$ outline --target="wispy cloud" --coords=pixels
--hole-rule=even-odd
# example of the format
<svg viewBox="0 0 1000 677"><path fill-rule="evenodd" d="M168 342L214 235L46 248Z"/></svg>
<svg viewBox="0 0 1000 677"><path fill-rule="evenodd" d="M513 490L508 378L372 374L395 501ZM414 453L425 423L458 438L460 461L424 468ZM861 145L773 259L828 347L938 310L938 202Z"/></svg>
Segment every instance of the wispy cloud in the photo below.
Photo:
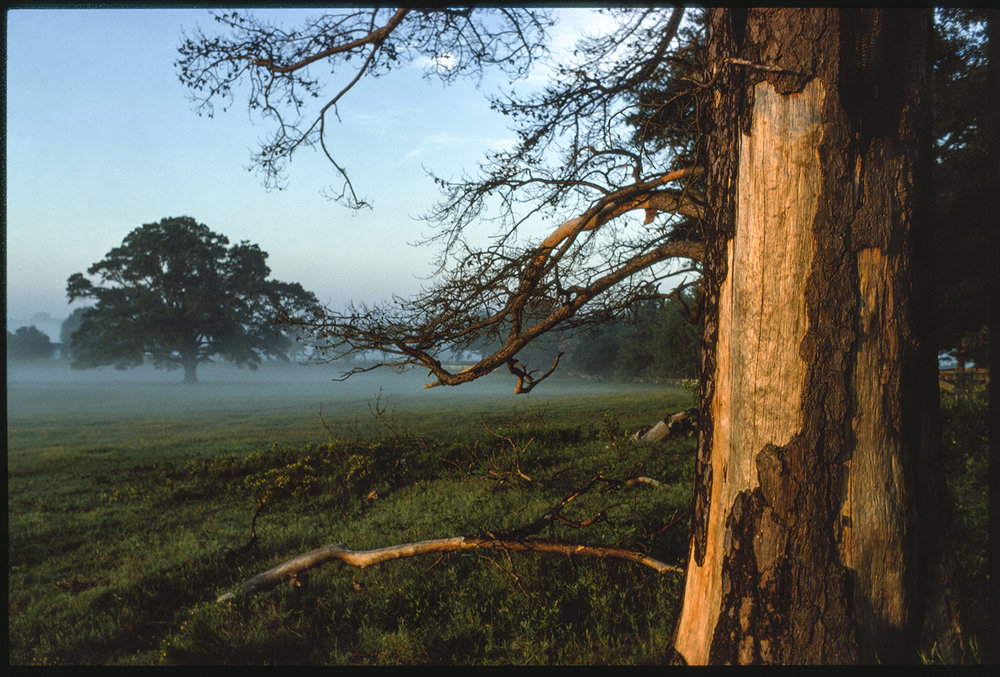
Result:
<svg viewBox="0 0 1000 677"><path fill-rule="evenodd" d="M451 53L443 53L432 57L420 56L414 59L413 63L417 68L443 71L447 71L453 68L457 65L457 59Z"/></svg>
<svg viewBox="0 0 1000 677"><path fill-rule="evenodd" d="M499 138L474 135L462 135L445 132L437 132L432 134L427 134L420 137L416 146L404 154L408 159L431 153L440 152L458 146L499 151L510 149L517 143L514 138Z"/></svg>

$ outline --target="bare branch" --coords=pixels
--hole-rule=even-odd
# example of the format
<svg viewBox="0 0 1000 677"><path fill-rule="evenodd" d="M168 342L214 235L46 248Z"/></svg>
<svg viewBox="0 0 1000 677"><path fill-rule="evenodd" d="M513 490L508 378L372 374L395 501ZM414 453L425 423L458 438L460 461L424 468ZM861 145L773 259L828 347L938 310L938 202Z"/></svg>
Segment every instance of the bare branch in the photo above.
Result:
<svg viewBox="0 0 1000 677"><path fill-rule="evenodd" d="M513 474L530 483L535 482L532 478L524 473L521 468L521 456L536 438L533 437L520 448L514 440L512 435L506 435L490 428L484 421L483 426L490 434L499 439L506 441L514 453L514 461Z"/></svg>
<svg viewBox="0 0 1000 677"><path fill-rule="evenodd" d="M665 297L673 301L679 306L682 316L689 322L693 324L698 322L701 318L703 303L702 293L703 289L700 285L700 277L681 284ZM699 285L694 309L692 309L684 299L683 291L693 285Z"/></svg>
<svg viewBox="0 0 1000 677"><path fill-rule="evenodd" d="M489 308L478 293L465 305L462 300L468 291L444 284L411 303L411 311L397 316L379 308L365 309L345 314L332 313L306 324L316 335L316 348L337 357L359 352L380 351L389 358L369 367L356 367L349 373L357 373L381 366L422 366L436 379L424 387L465 384L506 365L520 379L516 392L525 393L551 374L558 362L541 377L536 377L514 360L517 353L532 341L561 324L572 325L577 314L598 296L614 288L623 295L622 304L638 298L649 298L649 294L620 287L624 281L655 264L678 257L701 260L703 249L701 242L665 242L651 250L633 255L614 268L582 285L550 291L540 282L544 267L530 265L524 258L505 266L521 284L511 293L501 275L497 278L498 296L503 305L485 317L478 311ZM449 371L435 353L445 344L491 333L498 335L504 321L510 321L506 337L498 348L474 364L456 373ZM469 275L481 292L491 282ZM441 309L422 321L410 313L430 312L437 308ZM524 255L538 259L538 249ZM595 311L593 322L601 315Z"/></svg>
<svg viewBox="0 0 1000 677"><path fill-rule="evenodd" d="M408 543L371 550L354 551L343 544L332 544L303 554L255 576L238 586L234 591L222 594L217 598L217 602L229 601L239 595L248 595L271 588L307 570L333 560L338 560L350 565L363 568L388 561L432 553L455 552L474 550L499 550L529 552L543 552L573 556L583 556L624 559L652 568L659 573L684 573L682 568L662 562L640 552L623 548L577 544L532 539L520 540L507 540L478 537L453 537Z"/></svg>
<svg viewBox="0 0 1000 677"><path fill-rule="evenodd" d="M271 59L248 57L254 65L263 67L274 73L290 73L301 69L313 63L341 53L348 52L362 46L370 44L379 45L399 25L410 10L406 8L399 8L387 23L378 29L371 30L368 34L354 40L315 53L292 64L282 66L274 64ZM375 12L373 12L373 22L375 17Z"/></svg>
<svg viewBox="0 0 1000 677"><path fill-rule="evenodd" d="M553 373L557 367L560 360L565 353L559 352L552 365L548 371L539 377L534 377L532 371L528 371L520 364L511 359L507 361L508 370L517 377L517 382L514 391L515 394L526 394L538 384Z"/></svg>
<svg viewBox="0 0 1000 677"><path fill-rule="evenodd" d="M326 116L363 75L378 77L402 62L424 59L431 65L427 72L449 82L463 74L481 75L485 66L495 67L513 77L524 75L544 50L545 31L552 21L545 11L534 9L488 9L404 8L392 10L342 8L305 22L300 28L287 30L240 11L217 12L213 18L231 35L207 36L198 29L192 37L184 37L179 48L180 58L175 62L181 82L188 87L198 111L213 115L215 102L222 102L224 111L232 101L234 89L249 85L248 108L277 124L269 140L264 142L252 160L269 187L283 187L285 165L300 147L319 146L345 184L338 198L354 209L369 205L357 197L346 170L328 150ZM311 69L322 64L328 65L333 75L355 57L362 62L343 85L312 114L306 101L324 98L321 81L310 76ZM451 57L449 69L434 68L437 59L446 54Z"/></svg>

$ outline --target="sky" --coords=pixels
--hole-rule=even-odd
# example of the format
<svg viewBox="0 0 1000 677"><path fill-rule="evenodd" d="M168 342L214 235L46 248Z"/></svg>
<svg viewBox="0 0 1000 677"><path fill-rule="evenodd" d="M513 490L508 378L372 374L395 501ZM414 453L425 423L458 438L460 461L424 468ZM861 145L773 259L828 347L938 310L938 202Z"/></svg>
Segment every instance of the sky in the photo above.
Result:
<svg viewBox="0 0 1000 677"><path fill-rule="evenodd" d="M233 241L250 240L267 252L273 279L300 283L326 304L342 308L348 301L373 302L417 293L431 271L436 250L412 245L429 231L416 217L432 207L439 195L426 169L450 179L475 169L487 149L501 147L514 139L504 118L490 109L486 94L495 91L501 79L487 80L479 87L469 78L448 86L422 78L423 67L415 63L376 80L363 80L344 98L333 139L337 160L349 171L358 194L372 201L374 210L351 211L324 197L324 188L341 185L328 161L312 151L297 154L289 167L286 189L266 191L261 176L248 170L252 150L270 127L251 117L238 97L228 112L200 118L176 74L177 46L198 25L211 35L215 26L208 9L23 9L7 11L5 256L8 330L21 325L40 312L62 320L79 304L66 303L66 278L100 260L134 228L172 216L190 216ZM578 36L600 27L602 19L592 10L560 10L561 22L552 33L554 51L570 49ZM317 10L253 10L293 25Z"/></svg>

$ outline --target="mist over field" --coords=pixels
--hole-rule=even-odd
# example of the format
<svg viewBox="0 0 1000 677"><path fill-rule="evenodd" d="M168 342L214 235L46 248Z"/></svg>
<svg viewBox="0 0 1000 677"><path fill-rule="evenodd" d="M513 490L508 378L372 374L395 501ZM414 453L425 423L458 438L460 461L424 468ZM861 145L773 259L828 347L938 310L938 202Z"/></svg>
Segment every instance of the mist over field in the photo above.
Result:
<svg viewBox="0 0 1000 677"><path fill-rule="evenodd" d="M263 363L256 372L223 364L206 364L199 367L197 384L183 384L181 371L158 370L146 365L123 372L111 368L72 370L65 362L53 361L7 365L7 421L39 417L93 418L164 417L212 414L236 415L295 409L303 412L369 415L376 401L399 411L464 407L474 402L482 406L507 410L526 403L540 404L564 396L635 391L636 384L611 384L566 377L559 379L554 376L530 395L513 395L515 379L503 370L474 382L456 387L423 388L430 380L421 369L399 373L385 368L340 380L343 368L337 365Z"/></svg>

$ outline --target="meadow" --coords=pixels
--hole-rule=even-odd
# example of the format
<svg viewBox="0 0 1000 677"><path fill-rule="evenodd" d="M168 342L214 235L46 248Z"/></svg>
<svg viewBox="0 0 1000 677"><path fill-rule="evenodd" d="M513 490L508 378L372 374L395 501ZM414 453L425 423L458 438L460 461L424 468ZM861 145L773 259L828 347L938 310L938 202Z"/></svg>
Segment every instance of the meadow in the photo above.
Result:
<svg viewBox="0 0 1000 677"><path fill-rule="evenodd" d="M14 664L176 665L181 664L642 664L665 661L682 578L623 560L486 550L415 557L361 569L333 561L268 591L218 604L216 597L263 570L306 551L335 542L361 550L432 538L510 533L533 525L532 536L632 548L679 567L685 560L695 441L685 437L652 448L632 444L631 433L693 403L689 392L675 385L619 384L555 377L527 396L515 396L504 374L464 387L424 389L421 373L370 373L338 383L336 366L265 365L257 373L212 366L200 371L201 384L185 387L177 374L150 370L81 372L12 365L8 373L9 663ZM955 501L953 524L966 586L974 597L985 589L985 407L982 398L962 395L944 400L949 486ZM659 486L623 482L639 475L657 479ZM984 619L984 609L972 607L973 621ZM541 519L560 504L559 519Z"/></svg>
<svg viewBox="0 0 1000 677"><path fill-rule="evenodd" d="M218 605L214 599L252 575L299 553L337 541L359 550L436 537L500 533L530 524L601 472L605 479L562 511L569 522L601 516L586 530L555 522L537 536L640 548L671 564L682 565L686 538L684 518L657 535L670 516L682 516L689 500L693 442L688 439L652 450L630 444L628 434L690 404L690 394L677 387L564 380L526 396L513 396L511 379L500 376L458 389L424 389L421 374L374 373L335 383L336 367L265 365L256 373L219 367L203 369L195 387L179 384L179 375L151 370L82 372L11 365L8 375L9 657L12 664L144 664L540 663L653 662L663 659L680 578L629 562L533 553L479 552L411 558L362 570L332 562L272 591ZM659 478L662 487L625 487L614 482L639 473Z"/></svg>

